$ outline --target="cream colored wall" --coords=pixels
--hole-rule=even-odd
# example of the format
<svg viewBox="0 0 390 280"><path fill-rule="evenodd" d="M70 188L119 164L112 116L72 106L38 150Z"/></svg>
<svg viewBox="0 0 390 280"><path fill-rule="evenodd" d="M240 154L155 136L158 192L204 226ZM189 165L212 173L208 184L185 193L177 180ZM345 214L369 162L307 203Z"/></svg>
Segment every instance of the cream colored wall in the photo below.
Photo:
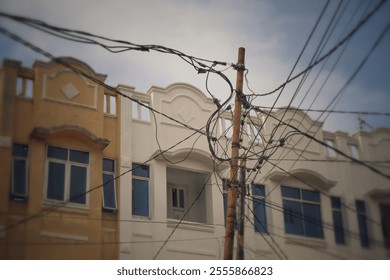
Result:
<svg viewBox="0 0 390 280"><path fill-rule="evenodd" d="M338 163L299 161L293 166L293 161L281 161L278 166L296 175L287 177L284 172L268 163L261 168L261 173L256 176L248 174L249 182L264 184L270 201L282 207L280 185L310 189L307 183L318 187L321 192L321 214L324 225L324 239L318 239L286 234L284 230L284 220L282 210L266 208L269 234L264 235L268 242L259 233L255 233L252 224L247 221L245 231L246 259L279 259L278 254L271 248L270 243L279 252L278 246L290 259L335 259L339 258L354 259L374 259L389 258L388 252L379 246L372 246L368 249L362 249L358 237L346 237L346 245L337 245L334 240L332 210L329 196L340 196L348 207L355 208L355 199L364 199L367 205L369 216L379 223L378 201L373 200L367 193L375 188L388 191L388 181L376 175L355 163ZM175 165L167 162L160 156L148 163L151 169L150 188L150 219L140 219L131 216L131 177L124 178L121 185L126 184L126 198L122 197L121 210L122 217L131 221L125 224L121 223L121 242L140 241L147 243L122 245L120 259L152 259L163 243L173 230L177 220L167 219L167 192L166 187L170 180L167 176L167 168L175 168L209 173L213 168L208 145L204 135L195 143L195 137L176 146L166 153L165 157L173 162L183 159L186 153L192 151L188 159ZM156 259L221 259L223 254L224 219L222 195L216 184L222 189L221 178L228 178L228 167L225 163L219 170L205 190L207 214L207 223L192 223L183 221L171 237L171 241L166 244ZM195 128L201 128L215 109L213 102L197 89L187 84L175 84L164 88L153 87L146 93L135 92L133 88L128 92L133 98L149 102L151 107ZM277 119L284 116L284 120L321 140L325 137L335 140L336 147L349 154L348 142L358 144L364 159L372 159L377 158L376 148L390 150L387 142L379 137L390 139L390 132L386 130L379 133L362 137L358 135L350 136L344 133L331 133L322 131L322 123L315 122L302 112L280 110L272 115ZM129 143L122 150L121 157L130 163L122 171L128 170L133 162L141 163L157 155L159 150L155 134L156 125L151 114L149 123L131 119L131 104L122 102L122 110L126 110L126 119L122 118L122 143ZM287 146L278 149L273 158L284 158L296 159L303 150L305 159L328 160L325 147L304 137L295 135L287 141ZM156 113L158 133L157 137L163 151L169 148L193 132ZM346 230L358 235L357 214L344 208L343 217ZM379 241L383 240L381 229L377 225L369 224L369 230L372 238ZM269 135L277 124L276 119L269 117L263 129L264 135ZM253 223L253 216L247 207L246 213ZM255 151L260 152L265 146L254 146ZM248 162L248 167L252 168L256 166L256 162ZM220 139L221 144L225 146L226 140ZM222 116L227 117L232 116L226 112ZM243 144L248 145L247 139L243 139ZM307 184L293 177L298 176ZM250 208L253 202L246 200ZM265 121L265 116L260 116L261 121ZM383 167L389 173L388 165ZM275 140L280 139L277 132ZM178 242L181 238L187 241Z"/></svg>

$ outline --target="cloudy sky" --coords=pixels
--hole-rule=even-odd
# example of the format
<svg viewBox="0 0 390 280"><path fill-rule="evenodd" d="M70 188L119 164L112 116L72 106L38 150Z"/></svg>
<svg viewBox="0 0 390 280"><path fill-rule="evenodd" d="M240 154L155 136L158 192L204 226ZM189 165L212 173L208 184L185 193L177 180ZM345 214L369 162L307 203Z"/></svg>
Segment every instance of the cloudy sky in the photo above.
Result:
<svg viewBox="0 0 390 280"><path fill-rule="evenodd" d="M196 1L162 0L143 1L127 0L108 1L0 0L0 11L41 20L52 25L91 32L95 34L140 44L157 44L172 48L193 56L232 63L236 63L239 46L246 49L246 67L249 71L247 76L250 88L257 94L269 92L285 82L325 6L323 15L294 71L293 76L307 67L320 43L325 43L320 56L332 48L357 25L364 16L378 4L379 0L328 1L321 0L247 0L243 1L225 0L200 0ZM299 79L289 83L280 95L276 106L287 106L296 93L291 105L302 108L306 108L325 109L353 75L354 79L342 94L334 109L348 111L390 112L390 31L386 33L373 52L369 51L385 29L389 30L390 14L390 3L386 2L379 11L362 26L349 41L311 71L302 86L298 88ZM130 52L112 54L97 46L76 43L57 38L4 18L0 18L0 25L56 56L73 56L88 63L96 72L108 74L107 83L114 86L119 83L136 87L137 91L145 92L153 85L165 87L174 82L190 83L206 93L205 75L200 75L192 68L176 56L152 52ZM24 66L30 66L36 60L48 59L0 34L0 59L8 58L22 61ZM359 127L357 114L330 114L325 120L324 128L330 131L341 130L355 133ZM228 98L228 87L218 76L211 76L208 85L214 95L221 100ZM363 119L373 127L390 127L390 116L361 115ZM280 91L273 94L255 99L255 105L272 106ZM224 72L235 85L235 73L232 68ZM323 37L333 17L335 19L328 36ZM356 75L354 73L367 55L368 59ZM310 113L313 119L320 114ZM245 85L244 92L250 94L249 90Z"/></svg>

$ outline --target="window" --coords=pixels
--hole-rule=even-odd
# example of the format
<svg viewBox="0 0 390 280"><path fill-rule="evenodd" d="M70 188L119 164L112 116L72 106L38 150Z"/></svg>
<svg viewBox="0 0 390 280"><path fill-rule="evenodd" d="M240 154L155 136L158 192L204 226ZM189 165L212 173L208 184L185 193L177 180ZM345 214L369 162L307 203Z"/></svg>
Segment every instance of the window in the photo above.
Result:
<svg viewBox="0 0 390 280"><path fill-rule="evenodd" d="M334 229L335 241L338 244L345 244L345 235L343 223L342 214L341 199L338 197L331 197L332 214L333 218Z"/></svg>
<svg viewBox="0 0 390 280"><path fill-rule="evenodd" d="M52 146L48 146L47 153L47 189L46 198L50 200L65 201L83 205L87 204L86 195L88 180L89 153L70 149Z"/></svg>
<svg viewBox="0 0 390 280"><path fill-rule="evenodd" d="M171 185L170 187L169 185L169 195L170 207L171 213L169 213L169 217L174 219L181 220L185 214L187 201L186 196L186 192L184 188L176 186Z"/></svg>
<svg viewBox="0 0 390 280"><path fill-rule="evenodd" d="M349 144L350 154L351 152L351 157L356 158L354 159L359 159L359 156L358 149L357 145L351 144Z"/></svg>
<svg viewBox="0 0 390 280"><path fill-rule="evenodd" d="M149 166L136 164L132 164L132 169L132 215L137 216L149 217Z"/></svg>
<svg viewBox="0 0 390 280"><path fill-rule="evenodd" d="M112 211L117 209L116 193L115 182L115 161L110 159L107 159L103 158L103 192L103 209Z"/></svg>
<svg viewBox="0 0 390 280"><path fill-rule="evenodd" d="M252 184L253 205L255 231L264 233L267 232L267 224L265 208L265 186L263 185L254 184L253 186Z"/></svg>
<svg viewBox="0 0 390 280"><path fill-rule="evenodd" d="M383 236L384 240L385 248L390 249L390 205L388 204L380 204L381 221L382 225Z"/></svg>
<svg viewBox="0 0 390 280"><path fill-rule="evenodd" d="M332 158L336 157L336 154L333 148L334 148L334 141L330 140L325 140L325 142L328 146L327 148L326 146L327 156Z"/></svg>
<svg viewBox="0 0 390 280"><path fill-rule="evenodd" d="M251 145L253 141L253 145L257 145L261 144L261 136L260 132L259 127L253 124L248 123L247 126L247 128L248 140Z"/></svg>
<svg viewBox="0 0 390 280"><path fill-rule="evenodd" d="M137 120L141 120L141 121L149 122L150 121L149 109L145 107L145 106L149 106L149 104L146 102L139 101L141 104L137 103L137 102L132 101L132 118ZM141 104L144 104L145 106L142 106Z"/></svg>
<svg viewBox="0 0 390 280"><path fill-rule="evenodd" d="M309 237L323 238L323 233L321 216L320 205L320 193L316 191L306 190L297 188L281 186L281 191L283 199L283 205L285 228L286 233L301 235Z"/></svg>
<svg viewBox="0 0 390 280"><path fill-rule="evenodd" d="M227 206L228 202L228 181L227 179L223 179L222 181L223 193L223 199L224 215L224 221L226 225Z"/></svg>
<svg viewBox="0 0 390 280"><path fill-rule="evenodd" d="M19 96L31 98L33 97L33 80L26 78L21 77L17 77L17 84L16 95Z"/></svg>
<svg viewBox="0 0 390 280"><path fill-rule="evenodd" d="M114 115L116 115L116 96L112 94L106 93L104 95L104 103L103 107L104 113Z"/></svg>
<svg viewBox="0 0 390 280"><path fill-rule="evenodd" d="M18 200L24 200L27 196L28 192L27 189L27 167L28 149L28 145L17 144L13 144L12 153L13 157L12 164L12 169L11 192L11 198Z"/></svg>
<svg viewBox="0 0 390 280"><path fill-rule="evenodd" d="M357 199L356 204L357 215L358 221L359 231L361 246L367 248L370 244L369 240L367 223L365 202Z"/></svg>
<svg viewBox="0 0 390 280"><path fill-rule="evenodd" d="M222 118L219 119L220 134L221 136L225 136L227 138L232 138L233 133L232 122L230 119Z"/></svg>

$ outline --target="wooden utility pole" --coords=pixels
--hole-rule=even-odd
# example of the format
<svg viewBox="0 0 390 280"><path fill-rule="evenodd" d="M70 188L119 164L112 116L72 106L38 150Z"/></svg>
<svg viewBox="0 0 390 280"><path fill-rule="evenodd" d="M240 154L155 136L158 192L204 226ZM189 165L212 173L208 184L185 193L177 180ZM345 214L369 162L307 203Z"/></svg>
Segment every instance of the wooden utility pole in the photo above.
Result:
<svg viewBox="0 0 390 280"><path fill-rule="evenodd" d="M240 96L243 90L243 81L245 66L245 48L239 48L238 53L236 88L236 92L234 109L233 116L233 124L232 147L231 157L230 180L230 184L228 188L228 198L225 233L224 254L224 260L233 260L234 231L234 227L236 210L237 195L238 179L237 181L239 155L240 137L241 109L241 105Z"/></svg>
<svg viewBox="0 0 390 280"><path fill-rule="evenodd" d="M237 244L236 259L239 260L243 260L244 258L244 227L245 205L246 183L246 167L245 152L242 156L240 167L239 190L238 192L239 194L237 220L238 225L237 226Z"/></svg>

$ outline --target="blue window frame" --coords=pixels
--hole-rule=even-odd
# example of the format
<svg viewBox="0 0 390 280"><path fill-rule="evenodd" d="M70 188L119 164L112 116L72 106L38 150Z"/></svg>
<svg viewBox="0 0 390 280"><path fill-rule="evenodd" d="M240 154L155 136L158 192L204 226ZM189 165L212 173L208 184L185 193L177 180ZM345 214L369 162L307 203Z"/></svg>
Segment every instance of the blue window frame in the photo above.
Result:
<svg viewBox="0 0 390 280"><path fill-rule="evenodd" d="M345 234L342 215L342 207L341 198L337 197L331 197L332 214L333 218L334 229L335 241L338 244L344 244L346 243L345 238Z"/></svg>
<svg viewBox="0 0 390 280"><path fill-rule="evenodd" d="M87 190L89 161L89 153L66 148L52 146L48 146L47 151L47 185L46 198L50 200L67 201L72 203L84 205L87 204L87 199L86 194Z"/></svg>
<svg viewBox="0 0 390 280"><path fill-rule="evenodd" d="M286 233L318 238L323 238L323 229L321 216L320 193L316 191L306 190L292 187L282 186L281 188L281 192L283 200L283 205L285 229Z"/></svg>
<svg viewBox="0 0 390 280"><path fill-rule="evenodd" d="M367 222L366 213L366 207L365 202L360 200L356 200L356 206L358 222L360 239L361 245L362 247L367 248L370 246L370 242L369 238Z"/></svg>
<svg viewBox="0 0 390 280"><path fill-rule="evenodd" d="M265 206L265 187L264 185L254 184L253 186L252 184L253 207L254 219L255 233L256 232L266 233L267 231L266 207Z"/></svg>
<svg viewBox="0 0 390 280"><path fill-rule="evenodd" d="M137 216L149 217L149 166L145 165L133 164L132 167L132 177L133 175L132 182L132 215Z"/></svg>
<svg viewBox="0 0 390 280"><path fill-rule="evenodd" d="M103 158L103 171L102 175L103 183L102 197L103 205L103 209L106 210L113 211L117 209L116 189L115 186L115 160L114 160Z"/></svg>
<svg viewBox="0 0 390 280"><path fill-rule="evenodd" d="M11 190L11 198L18 200L25 200L28 194L27 179L28 178L27 173L28 146L21 144L13 144L12 151L13 160L12 161L12 167Z"/></svg>

